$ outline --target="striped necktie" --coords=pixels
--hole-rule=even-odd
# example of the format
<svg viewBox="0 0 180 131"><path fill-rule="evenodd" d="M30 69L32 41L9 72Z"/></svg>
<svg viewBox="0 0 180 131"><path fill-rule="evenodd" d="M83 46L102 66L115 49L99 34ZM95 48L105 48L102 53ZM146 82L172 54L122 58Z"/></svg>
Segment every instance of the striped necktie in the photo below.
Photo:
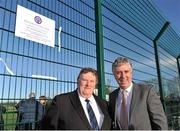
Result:
<svg viewBox="0 0 180 131"><path fill-rule="evenodd" d="M127 130L128 130L128 112L127 107L128 109L127 104L127 94L125 90L123 90L122 93L122 102L121 106L120 119L120 124L122 129Z"/></svg>
<svg viewBox="0 0 180 131"><path fill-rule="evenodd" d="M87 105L87 109L90 121L91 127L93 130L98 130L98 125L95 115L91 106L89 102L91 102L87 99L85 100L87 104L86 107Z"/></svg>

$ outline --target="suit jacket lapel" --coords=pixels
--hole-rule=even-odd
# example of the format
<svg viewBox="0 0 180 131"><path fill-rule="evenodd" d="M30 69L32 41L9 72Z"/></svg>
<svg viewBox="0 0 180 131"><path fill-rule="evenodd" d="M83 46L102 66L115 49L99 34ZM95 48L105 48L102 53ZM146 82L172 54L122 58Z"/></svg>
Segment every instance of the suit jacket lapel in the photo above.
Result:
<svg viewBox="0 0 180 131"><path fill-rule="evenodd" d="M78 95L77 90L73 92L71 96L70 94L70 97L72 104L77 112L78 112L79 115L82 120L82 121L84 124L85 125L86 125L88 129L91 129L91 127L86 116L83 108Z"/></svg>
<svg viewBox="0 0 180 131"><path fill-rule="evenodd" d="M117 103L118 95L120 88L117 88L114 93L115 94L111 96L112 98L111 102L112 104L112 110L113 116L114 120L113 118L113 124L112 122L113 126L112 124L113 128L115 128L116 130L117 126L117 121L116 123L117 119L116 121L117 118L116 117L118 112L117 109Z"/></svg>
<svg viewBox="0 0 180 131"><path fill-rule="evenodd" d="M139 89L136 84L133 83L133 86L132 95L130 107L129 116L129 122L131 122L132 117L131 117L135 109L136 101L137 103L137 98L138 98L140 94L139 93Z"/></svg>

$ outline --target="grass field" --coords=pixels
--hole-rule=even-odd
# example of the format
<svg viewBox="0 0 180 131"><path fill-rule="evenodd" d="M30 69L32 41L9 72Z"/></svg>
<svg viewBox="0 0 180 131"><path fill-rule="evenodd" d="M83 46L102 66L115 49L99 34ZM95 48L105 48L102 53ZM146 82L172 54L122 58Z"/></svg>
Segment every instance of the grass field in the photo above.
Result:
<svg viewBox="0 0 180 131"><path fill-rule="evenodd" d="M4 129L7 130L14 130L16 125L17 113L17 112L14 106L11 106L9 105L4 107L6 107L6 113L3 114L4 124Z"/></svg>

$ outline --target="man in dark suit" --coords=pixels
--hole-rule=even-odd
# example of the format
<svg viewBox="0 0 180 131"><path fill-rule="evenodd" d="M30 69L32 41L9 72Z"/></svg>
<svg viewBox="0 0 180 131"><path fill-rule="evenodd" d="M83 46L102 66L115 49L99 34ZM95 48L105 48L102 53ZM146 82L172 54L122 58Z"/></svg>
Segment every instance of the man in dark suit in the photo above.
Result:
<svg viewBox="0 0 180 131"><path fill-rule="evenodd" d="M112 70L115 77L119 85L119 88L112 92L109 97L109 112L111 116L112 120L112 127L113 129L134 130L167 130L167 120L160 100L159 97L152 87L151 88L144 85L139 85L132 82L132 65L128 59L119 57L114 62L112 66Z"/></svg>
<svg viewBox="0 0 180 131"><path fill-rule="evenodd" d="M43 120L42 121L42 129L51 129L60 130L58 129L67 130L74 130L72 129L81 130L101 129L105 130L106 129L110 129L111 127L111 120L109 115L108 112L107 102L99 97L93 94L95 88L98 81L97 71L91 68L83 68L80 72L77 81L78 86L77 90L67 93L58 95L53 99L52 103L47 112Z"/></svg>

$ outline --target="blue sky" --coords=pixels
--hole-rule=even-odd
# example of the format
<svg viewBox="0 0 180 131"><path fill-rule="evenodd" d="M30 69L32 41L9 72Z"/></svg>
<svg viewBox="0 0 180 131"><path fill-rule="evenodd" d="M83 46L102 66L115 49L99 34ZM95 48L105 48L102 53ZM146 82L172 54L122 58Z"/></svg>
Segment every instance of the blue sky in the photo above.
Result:
<svg viewBox="0 0 180 131"><path fill-rule="evenodd" d="M152 0L154 4L158 7L158 9L162 15L166 17L168 19L175 30L176 31L180 34L180 0Z"/></svg>

